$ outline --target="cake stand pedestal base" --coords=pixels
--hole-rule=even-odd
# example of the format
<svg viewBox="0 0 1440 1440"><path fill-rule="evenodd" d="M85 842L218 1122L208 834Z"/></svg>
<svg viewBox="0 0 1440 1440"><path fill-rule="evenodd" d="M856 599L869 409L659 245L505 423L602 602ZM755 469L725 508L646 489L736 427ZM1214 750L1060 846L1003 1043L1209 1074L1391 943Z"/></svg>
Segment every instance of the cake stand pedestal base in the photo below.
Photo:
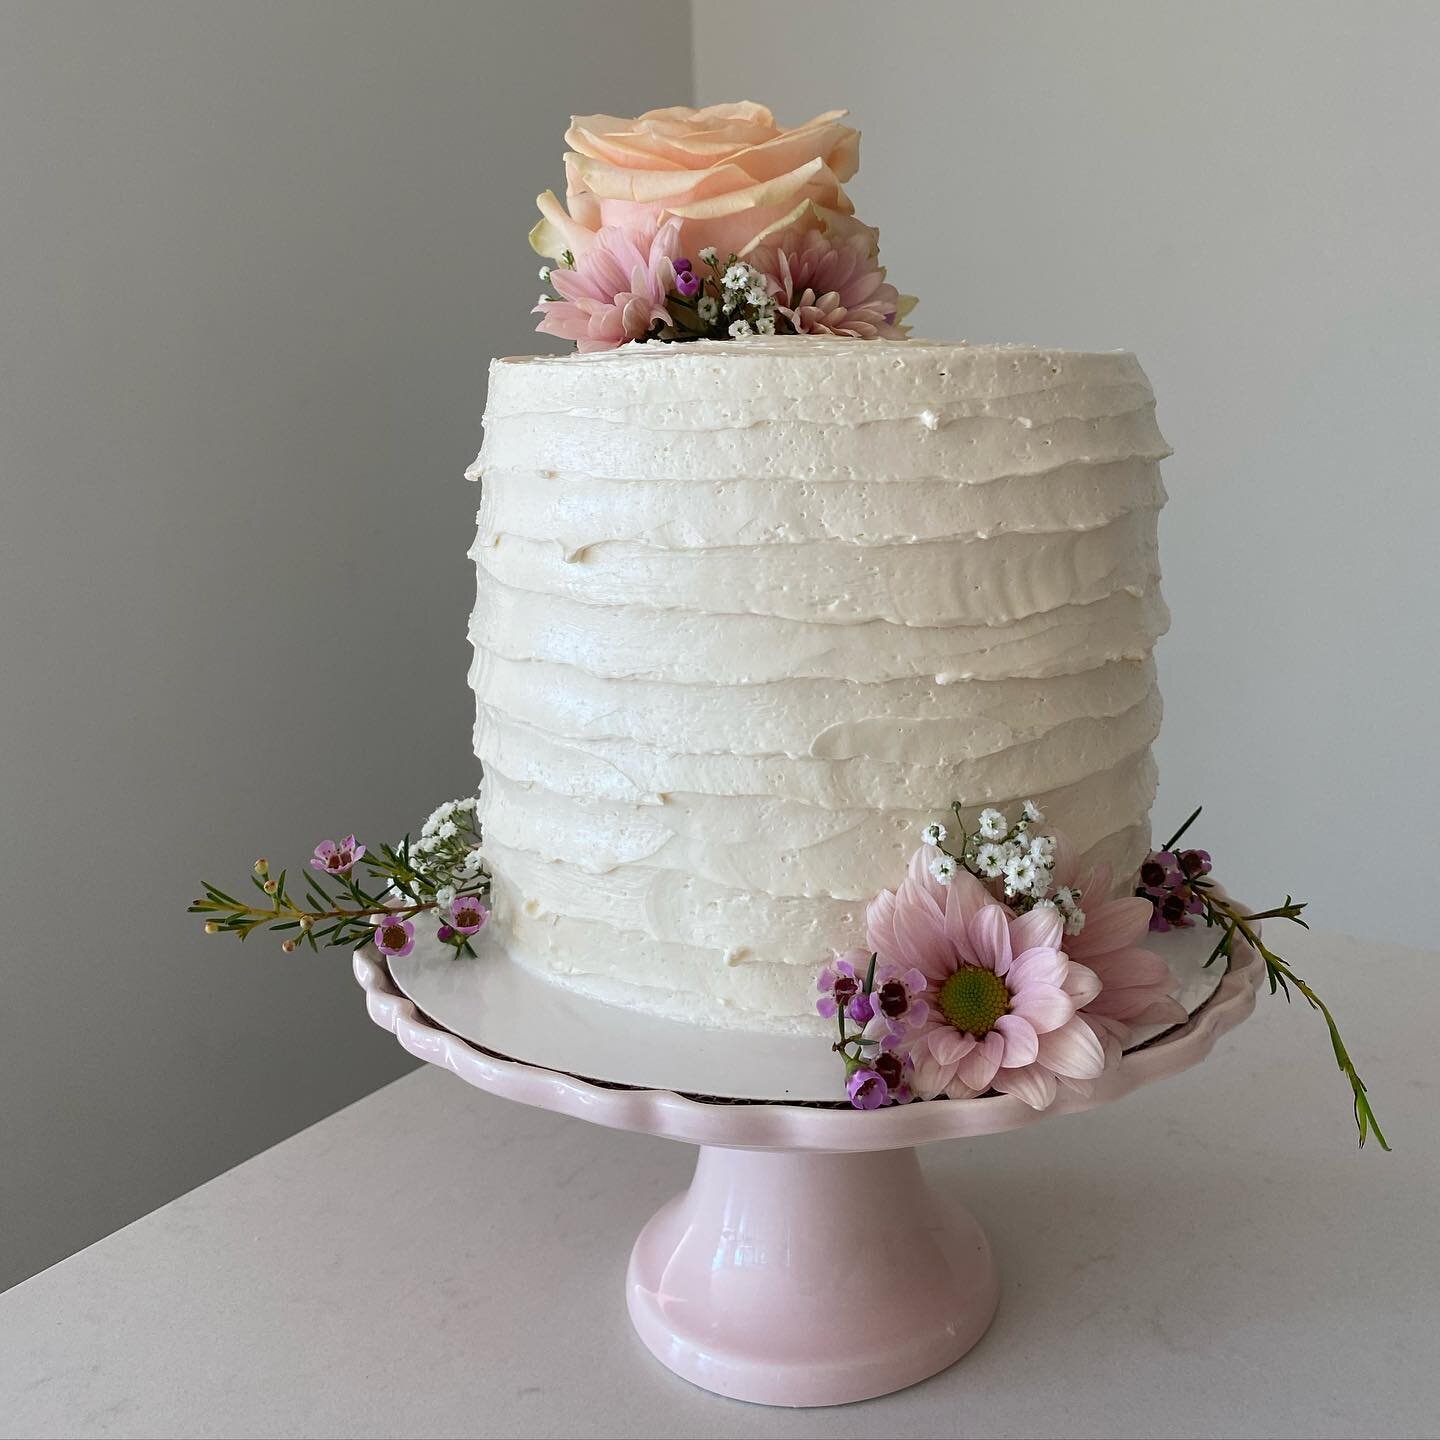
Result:
<svg viewBox="0 0 1440 1440"><path fill-rule="evenodd" d="M634 1245L627 1274L628 1311L641 1340L662 1363L686 1380L727 1397L779 1406L816 1406L856 1401L900 1390L948 1367L978 1342L994 1317L999 1282L988 1242L976 1219L952 1202L940 1203L926 1185L914 1147L854 1154L732 1149L702 1145L692 1185L653 1216Z"/></svg>

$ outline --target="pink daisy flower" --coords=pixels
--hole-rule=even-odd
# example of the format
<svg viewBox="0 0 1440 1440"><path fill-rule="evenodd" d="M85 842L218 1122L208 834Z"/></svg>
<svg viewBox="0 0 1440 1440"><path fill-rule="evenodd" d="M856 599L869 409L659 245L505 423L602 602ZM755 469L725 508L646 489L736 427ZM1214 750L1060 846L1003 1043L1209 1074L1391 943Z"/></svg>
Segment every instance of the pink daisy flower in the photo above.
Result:
<svg viewBox="0 0 1440 1440"><path fill-rule="evenodd" d="M617 226L602 227L571 268L556 266L550 271L550 281L562 298L542 301L531 310L542 317L535 330L575 342L581 352L608 350L645 337L654 325L673 323L665 301L676 285L675 258L679 257L679 219L672 219L656 228L633 230Z"/></svg>
<svg viewBox="0 0 1440 1440"><path fill-rule="evenodd" d="M1074 887L1079 880L1086 923L1079 934L1065 937L1064 948L1068 956L1094 972L1102 983L1100 993L1083 1005L1081 1014L1102 1039L1108 1063L1117 1059L1131 1038L1134 1026L1184 1023L1189 1013L1172 997L1177 983L1163 958L1139 945L1152 920L1152 903L1142 896L1109 898L1112 882L1110 866L1103 865L1081 878L1077 856L1064 837L1057 837L1056 882Z"/></svg>
<svg viewBox="0 0 1440 1440"><path fill-rule="evenodd" d="M1100 993L1101 982L1092 970L1069 959L1063 949L1063 917L1054 908L1041 908L1017 917L966 871L959 871L943 886L928 871L935 852L928 846L915 853L899 892L884 890L870 903L867 914L870 944L883 962L902 971L917 970L928 980L926 1016L904 1043L912 1062L911 1088L922 1097L970 1098L991 1089L1014 1095L1038 1111L1053 1102L1059 1082L1084 1092L1105 1067L1105 1053L1098 1035L1077 1012Z"/></svg>
<svg viewBox="0 0 1440 1440"><path fill-rule="evenodd" d="M907 328L897 323L901 299L895 287L886 282L886 270L878 264L869 232L859 231L840 241L832 240L823 230L815 229L758 249L746 259L768 279L776 311L787 318L797 333L863 338L902 338Z"/></svg>

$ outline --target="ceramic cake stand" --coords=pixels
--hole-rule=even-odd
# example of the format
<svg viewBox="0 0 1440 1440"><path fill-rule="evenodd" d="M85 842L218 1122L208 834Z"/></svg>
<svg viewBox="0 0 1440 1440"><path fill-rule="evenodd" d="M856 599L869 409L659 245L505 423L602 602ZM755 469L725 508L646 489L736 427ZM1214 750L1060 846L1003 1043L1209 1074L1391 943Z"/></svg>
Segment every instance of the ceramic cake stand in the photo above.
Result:
<svg viewBox="0 0 1440 1440"><path fill-rule="evenodd" d="M1263 965L1253 951L1238 945L1228 970L1201 968L1213 938L1202 929L1152 938L1180 978L1189 1023L1144 1039L1083 1098L1063 1089L1051 1109L1039 1114L1010 1096L926 1102L862 1113L835 1103L843 1073L838 1058L818 1038L717 1031L657 1020L580 997L528 974L499 954L461 961L436 941L388 964L368 945L353 957L372 1021L393 1032L406 1051L494 1094L612 1128L664 1136L701 1147L693 1184L650 1219L633 1246L626 1282L629 1313L641 1340L663 1364L692 1383L723 1395L771 1405L812 1406L856 1401L901 1389L946 1368L981 1339L997 1307L999 1278L979 1222L957 1204L937 1200L923 1178L915 1147L934 1141L990 1134L1091 1108L1200 1062L1221 1035L1250 1014Z"/></svg>

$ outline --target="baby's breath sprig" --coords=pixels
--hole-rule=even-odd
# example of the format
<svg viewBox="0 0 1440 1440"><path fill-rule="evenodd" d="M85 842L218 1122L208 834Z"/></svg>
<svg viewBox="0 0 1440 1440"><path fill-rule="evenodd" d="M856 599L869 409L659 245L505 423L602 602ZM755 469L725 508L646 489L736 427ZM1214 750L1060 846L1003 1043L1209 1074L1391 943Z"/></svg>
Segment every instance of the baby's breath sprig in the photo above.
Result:
<svg viewBox="0 0 1440 1440"><path fill-rule="evenodd" d="M752 335L771 335L790 328L782 316L778 318L765 275L732 252L723 263L713 246L698 251L698 266L685 257L675 260L676 285L665 301L675 323L658 331L656 338L672 341L711 338L742 338Z"/></svg>
<svg viewBox="0 0 1440 1440"><path fill-rule="evenodd" d="M1366 1088L1342 1040L1332 1011L1288 963L1265 944L1255 923L1271 919L1288 921L1309 929L1301 914L1307 906L1287 894L1282 904L1260 911L1245 911L1218 889L1210 873L1211 859L1204 849L1177 850L1178 843L1202 812L1198 806L1160 850L1151 853L1142 867L1137 894L1149 900L1153 908L1151 929L1183 928L1193 923L1191 916L1201 915L1207 927L1218 928L1221 933L1205 964L1209 966L1222 957L1229 961L1237 935L1254 949L1264 963L1271 995L1281 991L1289 1002L1293 988L1324 1018L1336 1062L1352 1088L1354 1114L1361 1148L1371 1133L1384 1151L1391 1149L1372 1109Z"/></svg>
<svg viewBox="0 0 1440 1440"><path fill-rule="evenodd" d="M963 802L953 802L951 807L959 840L953 839L946 825L934 821L922 828L921 839L939 853L930 860L930 872L942 884L950 884L959 868L970 871L1018 914L1041 906L1059 909L1064 919L1067 934L1078 935L1086 923L1079 887L1055 886L1053 870L1056 857L1055 836L1031 829L1044 824L1044 815L1033 800L1025 800L1019 818L1012 822L1001 810L987 807L979 812L973 831L966 828Z"/></svg>
<svg viewBox="0 0 1440 1440"><path fill-rule="evenodd" d="M428 818L414 842L408 834L396 845L383 844L373 853L351 836L318 844L292 895L288 870L272 875L268 861L262 857L252 866L251 882L264 898L260 904L249 904L202 880L203 897L191 902L189 913L206 915L206 933L234 935L243 941L260 928L284 935L281 948L289 954L301 945L355 948L372 937L383 954L407 955L414 945L414 918L433 911L439 920L437 938L464 954L474 955L469 939L487 923L490 880L480 849L482 837L472 797L444 803Z"/></svg>

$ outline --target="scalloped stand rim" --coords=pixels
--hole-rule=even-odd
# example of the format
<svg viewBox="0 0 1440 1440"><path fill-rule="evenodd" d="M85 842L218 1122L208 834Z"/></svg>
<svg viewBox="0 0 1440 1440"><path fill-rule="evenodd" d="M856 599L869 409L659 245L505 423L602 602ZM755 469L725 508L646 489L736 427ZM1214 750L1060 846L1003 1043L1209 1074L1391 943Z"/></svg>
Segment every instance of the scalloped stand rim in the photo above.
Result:
<svg viewBox="0 0 1440 1440"><path fill-rule="evenodd" d="M393 982L425 1013L451 1033L496 1054L600 1082L646 1087L724 1100L795 1102L843 1101L841 1063L830 1049L834 1031L782 1033L688 1023L614 1005L571 988L521 965L491 940L476 960L456 959L453 949L426 935L409 956L389 961ZM1178 980L1180 1001L1192 1015L1214 994L1224 973L1222 966L1204 967L1214 935L1196 926L1149 937L1147 943L1166 960ZM1138 1028L1131 1048L1150 1042L1173 1027L1155 1026Z"/></svg>

